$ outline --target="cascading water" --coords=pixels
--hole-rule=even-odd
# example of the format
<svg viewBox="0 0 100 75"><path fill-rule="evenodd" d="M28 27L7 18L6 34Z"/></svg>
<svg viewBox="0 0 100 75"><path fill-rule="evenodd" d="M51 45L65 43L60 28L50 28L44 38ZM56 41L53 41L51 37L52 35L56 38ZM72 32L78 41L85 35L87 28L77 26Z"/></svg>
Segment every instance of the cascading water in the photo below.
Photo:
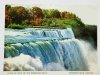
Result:
<svg viewBox="0 0 100 75"><path fill-rule="evenodd" d="M74 35L71 29L70 28L66 29L37 29L21 31L17 32L17 31L11 33L16 33L16 32L18 33L13 35L5 34L5 50L4 55L5 59L5 63L7 63L8 65L5 65L4 70L8 70L6 68L6 66L10 65L8 64L10 63L6 60L11 59L16 60L16 57L20 56L22 54L31 56L32 59L39 57L40 60L42 65L42 69L36 69L36 64L35 67L33 66L32 66L32 61L31 64L29 62L26 62L30 64L27 65L34 69L30 69L32 70L60 70L77 71L87 71L88 69L87 63L81 51L81 47L78 40L74 38ZM59 67L59 69L54 69L54 65ZM20 34L20 35L18 34L19 32ZM20 58L19 60L21 61ZM19 70L18 68L17 70ZM34 65L34 62L33 63Z"/></svg>

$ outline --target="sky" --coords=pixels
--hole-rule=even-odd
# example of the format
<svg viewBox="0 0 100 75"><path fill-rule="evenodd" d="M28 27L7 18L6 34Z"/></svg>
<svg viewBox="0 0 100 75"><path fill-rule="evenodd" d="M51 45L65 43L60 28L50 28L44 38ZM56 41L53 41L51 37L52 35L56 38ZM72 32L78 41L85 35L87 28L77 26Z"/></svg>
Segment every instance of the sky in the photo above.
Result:
<svg viewBox="0 0 100 75"><path fill-rule="evenodd" d="M43 9L58 9L60 11L66 11L74 13L80 18L81 18L82 21L86 24L98 25L97 24L98 19L97 21L98 18L98 9L96 5L97 4L93 2L95 2L95 0L91 0L91 2L85 1L87 2L82 1L78 1L78 3L76 0L77 3L74 2L76 1L70 2L62 0L57 0L59 1L55 0L44 0L40 1L42 0L38 0L36 1L32 1L34 2L29 1L32 3L26 3L28 2L24 3L26 2L22 3L24 2L20 3L12 4L14 6L19 6L20 5L25 7L30 8L34 6L37 6ZM73 0L69 0L71 1Z"/></svg>

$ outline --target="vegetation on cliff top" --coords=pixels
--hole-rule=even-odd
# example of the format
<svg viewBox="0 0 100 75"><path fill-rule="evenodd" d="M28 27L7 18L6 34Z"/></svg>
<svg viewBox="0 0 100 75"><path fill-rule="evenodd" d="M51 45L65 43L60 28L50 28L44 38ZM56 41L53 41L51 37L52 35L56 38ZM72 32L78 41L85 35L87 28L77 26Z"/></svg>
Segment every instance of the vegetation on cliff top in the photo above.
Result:
<svg viewBox="0 0 100 75"><path fill-rule="evenodd" d="M31 27L34 26L44 26L57 27L61 27L66 28L67 25L75 26L79 26L80 23L80 26L83 26L84 24L79 17L78 17L73 13L66 11L62 11L62 12L56 9L42 9L38 7L33 7L29 9L26 8L22 6L18 6L12 7L10 5L6 5L5 8L5 27L7 27L12 24L24 25L24 24L28 26L26 27L31 26Z"/></svg>

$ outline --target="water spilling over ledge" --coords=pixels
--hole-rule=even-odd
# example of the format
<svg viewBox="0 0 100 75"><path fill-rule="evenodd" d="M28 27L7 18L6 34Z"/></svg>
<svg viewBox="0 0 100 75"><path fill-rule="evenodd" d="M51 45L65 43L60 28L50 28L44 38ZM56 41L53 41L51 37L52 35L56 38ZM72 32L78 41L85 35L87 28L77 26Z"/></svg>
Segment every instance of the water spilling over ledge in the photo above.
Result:
<svg viewBox="0 0 100 75"><path fill-rule="evenodd" d="M42 30L38 29L34 29L29 31L30 30L26 31L28 30L11 30L7 29L6 31L5 38L5 44L10 43L22 43L34 41L41 41L50 40L54 40L59 39L57 40L64 39L70 39L74 38L74 35L71 29L69 28L67 29L54 29L56 30L52 29L40 29Z"/></svg>
<svg viewBox="0 0 100 75"><path fill-rule="evenodd" d="M39 57L41 62L42 62L43 66L43 69L41 70L52 70L47 68L44 69L44 65L45 66L51 63L56 63L57 65L57 63L65 69L62 70L77 71L87 71L88 69L87 63L81 51L82 51L81 48L79 40L75 39L73 32L70 28L66 29L37 29L15 30L6 30L5 39L5 52L4 57L9 59L8 57L12 58L16 58L16 56L18 57L22 53L26 55L28 55L32 57L34 59L38 57ZM32 62L31 65L27 64L32 67ZM7 63L9 64L10 63L6 61L6 63ZM33 68L35 68L34 65Z"/></svg>

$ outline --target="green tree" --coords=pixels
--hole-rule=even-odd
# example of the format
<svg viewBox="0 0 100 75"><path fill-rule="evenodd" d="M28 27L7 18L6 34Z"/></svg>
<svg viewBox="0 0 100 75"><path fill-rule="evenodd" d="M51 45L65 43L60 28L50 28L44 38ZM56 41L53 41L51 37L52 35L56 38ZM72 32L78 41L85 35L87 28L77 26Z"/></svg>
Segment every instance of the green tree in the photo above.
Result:
<svg viewBox="0 0 100 75"><path fill-rule="evenodd" d="M49 14L49 10L47 9L43 9L44 18L49 18L50 17Z"/></svg>
<svg viewBox="0 0 100 75"><path fill-rule="evenodd" d="M51 9L51 11L50 9L48 13L50 18L61 18L60 12L59 11L55 9Z"/></svg>

